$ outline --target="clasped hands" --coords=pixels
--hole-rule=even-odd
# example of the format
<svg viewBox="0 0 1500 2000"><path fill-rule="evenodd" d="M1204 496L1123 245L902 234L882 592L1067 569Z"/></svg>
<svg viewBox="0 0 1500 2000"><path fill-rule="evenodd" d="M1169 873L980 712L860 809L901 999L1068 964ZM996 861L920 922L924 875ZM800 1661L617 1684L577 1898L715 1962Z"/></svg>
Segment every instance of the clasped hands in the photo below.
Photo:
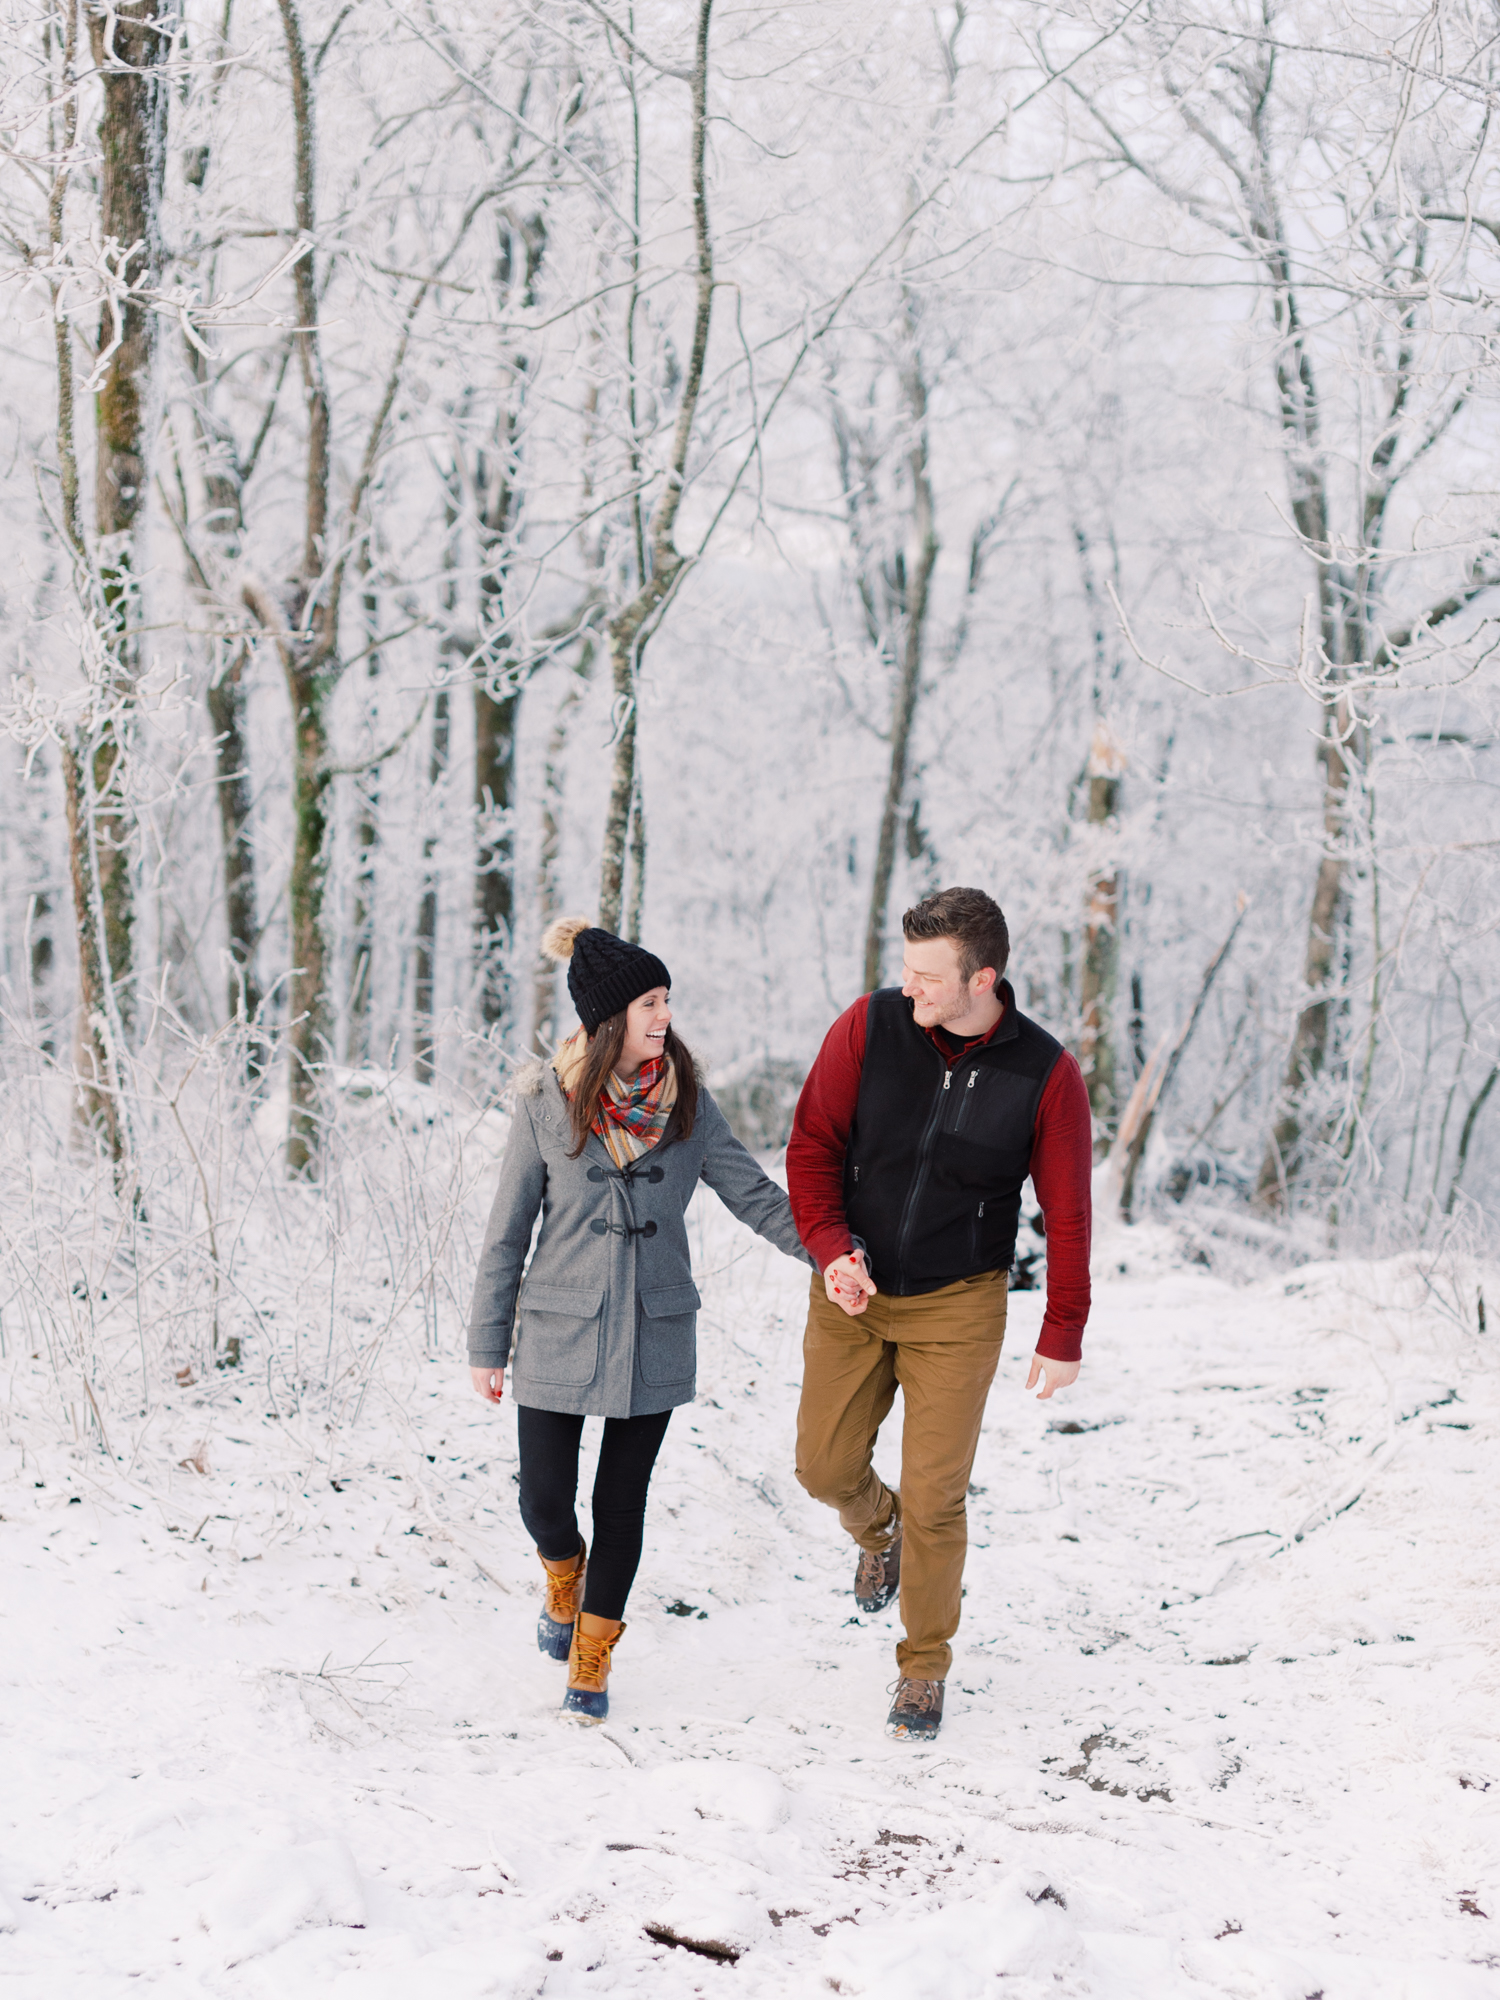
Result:
<svg viewBox="0 0 1500 2000"><path fill-rule="evenodd" d="M864 1251L854 1251L833 1261L823 1272L827 1297L851 1317L862 1314L877 1291ZM1047 1400L1059 1389L1069 1386L1076 1381L1080 1368L1079 1362L1064 1362L1034 1353L1025 1387L1028 1391L1043 1383L1037 1400Z"/></svg>

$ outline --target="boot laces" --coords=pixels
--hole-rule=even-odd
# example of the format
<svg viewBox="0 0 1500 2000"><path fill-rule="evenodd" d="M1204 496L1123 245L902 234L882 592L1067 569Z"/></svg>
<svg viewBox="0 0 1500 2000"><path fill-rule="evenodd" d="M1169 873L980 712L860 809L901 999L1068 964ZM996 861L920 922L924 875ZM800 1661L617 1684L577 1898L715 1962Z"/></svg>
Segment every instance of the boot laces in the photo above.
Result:
<svg viewBox="0 0 1500 2000"><path fill-rule="evenodd" d="M857 1567L856 1584L861 1594L870 1595L883 1584L885 1572L885 1552L862 1550Z"/></svg>
<svg viewBox="0 0 1500 2000"><path fill-rule="evenodd" d="M863 1594L872 1594L886 1584L888 1576L888 1565L898 1546L898 1539L894 1539L882 1550L861 1550L857 1571L857 1586Z"/></svg>
<svg viewBox="0 0 1500 2000"><path fill-rule="evenodd" d="M923 1679L904 1677L897 1686L895 1706L901 1711L919 1714L931 1713L940 1705L942 1682Z"/></svg>
<svg viewBox="0 0 1500 2000"><path fill-rule="evenodd" d="M579 1628L575 1628L574 1641L574 1669L569 1683L597 1690L607 1681L613 1647L619 1635L602 1638L586 1634Z"/></svg>
<svg viewBox="0 0 1500 2000"><path fill-rule="evenodd" d="M571 1569L560 1574L544 1565L546 1580L546 1610L549 1617L559 1623L570 1623L576 1615L576 1596L583 1563L578 1559Z"/></svg>

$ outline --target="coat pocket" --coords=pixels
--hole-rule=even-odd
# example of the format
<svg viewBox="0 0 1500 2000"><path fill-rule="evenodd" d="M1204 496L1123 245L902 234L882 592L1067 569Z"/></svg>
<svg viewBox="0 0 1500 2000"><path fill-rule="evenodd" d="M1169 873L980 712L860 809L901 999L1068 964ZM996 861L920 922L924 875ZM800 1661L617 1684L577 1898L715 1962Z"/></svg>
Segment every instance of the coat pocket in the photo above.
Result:
<svg viewBox="0 0 1500 2000"><path fill-rule="evenodd" d="M519 1372L541 1383L585 1385L594 1380L599 1364L602 1289L529 1285L519 1300L520 1338Z"/></svg>
<svg viewBox="0 0 1500 2000"><path fill-rule="evenodd" d="M693 1381L696 1370L696 1314L701 1302L696 1286L690 1282L641 1292L637 1356L642 1381L657 1387Z"/></svg>

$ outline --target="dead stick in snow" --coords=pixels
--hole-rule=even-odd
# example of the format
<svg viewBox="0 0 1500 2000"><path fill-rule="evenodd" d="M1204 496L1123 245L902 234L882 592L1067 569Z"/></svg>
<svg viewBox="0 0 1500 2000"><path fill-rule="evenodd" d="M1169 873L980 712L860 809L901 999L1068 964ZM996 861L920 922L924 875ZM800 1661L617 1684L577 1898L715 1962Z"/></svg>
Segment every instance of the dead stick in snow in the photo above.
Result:
<svg viewBox="0 0 1500 2000"><path fill-rule="evenodd" d="M1145 1094L1145 1103L1127 1139L1122 1119L1122 1163L1120 1213L1125 1221L1130 1222L1136 1176L1157 1107L1172 1082L1177 1067L1196 1028L1216 978L1231 949L1249 906L1248 897L1242 892L1238 895L1236 915L1226 938L1204 971L1192 1012L1156 1081ZM1137 1085L1144 1082L1155 1061L1155 1053Z"/></svg>
<svg viewBox="0 0 1500 2000"><path fill-rule="evenodd" d="M1373 1451L1363 1470L1331 1499L1322 1503L1307 1515L1291 1536L1291 1545L1301 1543L1307 1534L1327 1525L1352 1508L1364 1495L1377 1476L1385 1471L1407 1441L1404 1435L1397 1435L1387 1439Z"/></svg>
<svg viewBox="0 0 1500 2000"><path fill-rule="evenodd" d="M99 1432L102 1448L106 1456L112 1459L114 1455L110 1447L101 1411L92 1386L86 1375L83 1379L83 1386L89 1403L92 1409Z"/></svg>

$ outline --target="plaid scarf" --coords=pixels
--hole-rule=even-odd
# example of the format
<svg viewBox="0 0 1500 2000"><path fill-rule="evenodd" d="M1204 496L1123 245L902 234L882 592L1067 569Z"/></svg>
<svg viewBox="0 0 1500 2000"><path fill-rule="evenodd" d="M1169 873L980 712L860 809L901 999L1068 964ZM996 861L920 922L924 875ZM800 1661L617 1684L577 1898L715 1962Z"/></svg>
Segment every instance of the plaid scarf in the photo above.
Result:
<svg viewBox="0 0 1500 2000"><path fill-rule="evenodd" d="M674 1066L663 1056L646 1060L634 1080L626 1084L612 1070L607 1076L591 1130L603 1141L615 1165L623 1169L659 1143L677 1100L677 1082ZM572 1097L587 1056L587 1034L581 1029L558 1049L553 1065L566 1095Z"/></svg>

